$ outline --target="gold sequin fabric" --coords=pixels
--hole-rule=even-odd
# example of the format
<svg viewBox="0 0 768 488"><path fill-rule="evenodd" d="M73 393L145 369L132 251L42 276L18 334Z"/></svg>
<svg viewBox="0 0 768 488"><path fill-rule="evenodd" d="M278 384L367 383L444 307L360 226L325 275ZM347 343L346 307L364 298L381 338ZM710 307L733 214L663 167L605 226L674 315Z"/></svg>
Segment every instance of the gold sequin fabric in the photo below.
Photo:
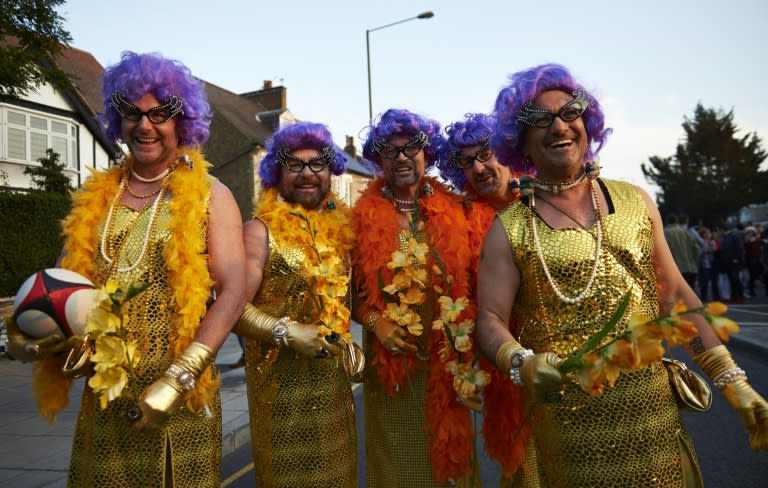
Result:
<svg viewBox="0 0 768 488"><path fill-rule="evenodd" d="M593 397L582 391L573 378L566 379L565 402L557 404L539 404L534 407L533 428L526 468L519 470L512 486L535 487L687 487L685 477L698 477L698 465L671 390L666 372L659 362L645 369L621 375L614 388L607 388L602 395ZM651 220L639 193L630 184L603 180L615 211L602 217L603 244L594 285L582 301L572 305L561 301L553 291L542 268L532 239L531 208L524 202L518 202L498 214L507 233L516 265L521 273L521 281L513 309L514 319L522 326L519 341L536 352L552 351L562 358L571 356L608 321L625 293L631 292L630 306L613 335L623 332L631 315L640 313L652 317L659 316L653 257L653 234ZM593 267L596 241L596 226L588 230L577 228L552 229L539 218L534 217L543 255L555 283L566 296L577 296L587 283Z"/></svg>
<svg viewBox="0 0 768 488"><path fill-rule="evenodd" d="M133 271L117 273L97 252L97 285L109 278L115 279L125 286L134 283L148 283L149 287L129 302L127 330L129 339L138 341L142 357L137 369L138 381L130 381L123 391L122 397L114 400L103 411L93 392L86 384L75 432L68 483L69 487L164 487L166 472L172 473L174 487L218 487L220 483L221 431L221 404L217 393L208 413L197 415L182 407L160 430L136 432L126 418L126 412L141 391L161 376L173 360L174 355L171 340L172 293L168 285L162 251L171 234L167 227L171 217L165 201L159 208L158 221L151 234L148 248L139 265ZM108 236L107 255L114 260L117 255L116 267L128 268L140 257L152 208L136 211L120 205L115 209L114 224ZM169 459L172 466L165 467Z"/></svg>
<svg viewBox="0 0 768 488"><path fill-rule="evenodd" d="M479 471L475 458L473 462L473 474L443 485L438 484L433 478L429 455L429 440L425 407L428 362L419 360L408 378L407 384L401 385L396 397L389 396L377 375L374 367L366 367L364 387L364 399L366 446L366 486L370 488L430 488L448 486L469 488L480 486ZM424 354L429 334L434 333L429 325L434 321L432 303L434 298L430 292L424 304L416 308L425 326L424 333L416 338L420 353ZM374 359L374 350L372 344L376 339L372 333L366 332L363 339L367 365L371 365ZM397 236L400 250L406 250L409 235L403 232ZM415 236L419 242L426 242L426 234L420 232Z"/></svg>
<svg viewBox="0 0 768 488"><path fill-rule="evenodd" d="M355 487L357 482L357 436L351 386L340 359L314 359L298 353L287 347L279 348L272 342L248 340L245 347L250 422L254 464L257 486L265 488L279 487L284 488ZM270 233L268 258L261 286L253 302L260 310L276 317L288 316L302 323L314 323L317 315L307 295L308 284L303 275L305 255L302 249L289 247Z"/></svg>

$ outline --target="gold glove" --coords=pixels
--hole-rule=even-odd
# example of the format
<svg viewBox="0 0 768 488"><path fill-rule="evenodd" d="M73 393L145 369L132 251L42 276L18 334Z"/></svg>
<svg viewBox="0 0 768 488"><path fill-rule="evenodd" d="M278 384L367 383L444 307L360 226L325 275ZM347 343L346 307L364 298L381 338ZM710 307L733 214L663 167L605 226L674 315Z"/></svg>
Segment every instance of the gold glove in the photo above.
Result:
<svg viewBox="0 0 768 488"><path fill-rule="evenodd" d="M67 352L80 345L81 339L75 336L69 338L65 338L59 335L50 336L40 339L33 339L26 336L19 330L13 319L12 315L7 315L4 319L7 326L8 346L8 352L10 356L25 363L50 358L57 354Z"/></svg>
<svg viewBox="0 0 768 488"><path fill-rule="evenodd" d="M558 402L563 400L563 374L557 369L561 361L553 352L545 352L544 353L534 354L525 358L520 369L520 374L522 382L526 389L529 399L538 402Z"/></svg>
<svg viewBox="0 0 768 488"><path fill-rule="evenodd" d="M512 364L513 356L524 353L527 350L515 340L510 340L502 344L497 351L495 364L502 372L508 373L513 368Z"/></svg>
<svg viewBox="0 0 768 488"><path fill-rule="evenodd" d="M275 340L273 333L273 328L280 320L261 311L250 303L246 303L244 311L235 325L232 331L239 336L264 342L271 342Z"/></svg>
<svg viewBox="0 0 768 488"><path fill-rule="evenodd" d="M730 353L724 345L720 345L706 351L694 357L695 361L721 391L728 402L738 413L748 433L750 447L755 451L768 450L768 403L751 387L747 381L746 373L735 364Z"/></svg>
<svg viewBox="0 0 768 488"><path fill-rule="evenodd" d="M79 378L88 375L92 369L92 364L90 360L93 350L93 342L91 339L90 334L86 334L83 338L77 338L76 344L69 352L62 368L62 373L66 376L73 378Z"/></svg>
<svg viewBox="0 0 768 488"><path fill-rule="evenodd" d="M318 337L317 325L301 324L287 317L278 319L261 311L248 302L243 313L233 329L233 332L244 337L266 342L274 341L278 346L287 346L302 354L312 357L322 358L341 354L341 347L334 341Z"/></svg>
<svg viewBox="0 0 768 488"><path fill-rule="evenodd" d="M141 413L135 424L136 429L156 429L163 425L180 407L185 393L195 388L196 381L202 374L206 367L213 361L215 354L213 350L202 343L192 342L186 349L171 365L160 378L144 390L137 406ZM129 411L129 418L133 413Z"/></svg>

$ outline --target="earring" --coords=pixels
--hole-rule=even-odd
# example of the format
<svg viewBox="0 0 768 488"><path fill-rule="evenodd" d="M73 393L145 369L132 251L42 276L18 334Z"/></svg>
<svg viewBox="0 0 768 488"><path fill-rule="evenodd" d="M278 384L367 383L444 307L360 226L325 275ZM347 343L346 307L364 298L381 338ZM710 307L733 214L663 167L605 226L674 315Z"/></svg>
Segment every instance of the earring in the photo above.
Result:
<svg viewBox="0 0 768 488"><path fill-rule="evenodd" d="M585 173L586 177L590 180L594 180L599 176L601 167L598 160L590 160L585 163L584 168Z"/></svg>
<svg viewBox="0 0 768 488"><path fill-rule="evenodd" d="M188 170L190 170L191 171L194 167L194 163L188 155L184 154L182 154L178 159L181 163L187 166Z"/></svg>
<svg viewBox="0 0 768 488"><path fill-rule="evenodd" d="M519 180L520 194L524 196L530 195L534 193L533 180L528 174L521 176Z"/></svg>
<svg viewBox="0 0 768 488"><path fill-rule="evenodd" d="M515 198L518 198L521 193L520 188L520 179L516 176L512 176L512 177L509 182L508 186L509 190Z"/></svg>

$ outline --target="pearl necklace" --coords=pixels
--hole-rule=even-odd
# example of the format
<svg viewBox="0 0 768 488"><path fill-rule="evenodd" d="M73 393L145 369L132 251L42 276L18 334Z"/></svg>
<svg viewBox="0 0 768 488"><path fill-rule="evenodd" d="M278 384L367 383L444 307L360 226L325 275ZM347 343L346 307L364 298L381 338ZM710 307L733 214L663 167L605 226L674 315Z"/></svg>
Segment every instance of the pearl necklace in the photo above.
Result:
<svg viewBox="0 0 768 488"><path fill-rule="evenodd" d="M156 176L152 178L146 178L142 177L135 172L133 168L130 169L131 175L139 181L145 183L152 183L161 180L170 174L172 167L173 166L169 166L162 172Z"/></svg>
<svg viewBox="0 0 768 488"><path fill-rule="evenodd" d="M117 272L122 273L129 272L135 269L142 261L147 251L149 242L158 212L159 205L166 193L166 188L162 186L160 191L152 204L152 209L149 221L146 229L141 251L136 261L129 266L122 268L117 268ZM106 236L110 233L114 211L124 190L128 185L127 175L123 177L123 181L117 193L112 202L105 222L104 229L101 234L99 250L102 257L110 266L113 265L114 260L108 256L106 248Z"/></svg>
<svg viewBox="0 0 768 488"><path fill-rule="evenodd" d="M590 181L591 187L592 205L596 216L597 230L595 249L595 256L591 274L586 285L579 294L574 297L568 297L561 292L554 280L545 261L538 236L537 227L535 220L535 198L533 194L530 195L531 209L531 223L533 239L536 252L550 286L557 297L562 301L571 304L579 303L590 291L594 283L599 263L602 244L602 229L600 209L594 182Z"/></svg>
<svg viewBox="0 0 768 488"><path fill-rule="evenodd" d="M536 179L532 179L532 185L536 188L556 194L560 192L574 187L578 185L584 181L587 177L586 172L582 172L582 174L576 179L569 182L561 183L552 183Z"/></svg>

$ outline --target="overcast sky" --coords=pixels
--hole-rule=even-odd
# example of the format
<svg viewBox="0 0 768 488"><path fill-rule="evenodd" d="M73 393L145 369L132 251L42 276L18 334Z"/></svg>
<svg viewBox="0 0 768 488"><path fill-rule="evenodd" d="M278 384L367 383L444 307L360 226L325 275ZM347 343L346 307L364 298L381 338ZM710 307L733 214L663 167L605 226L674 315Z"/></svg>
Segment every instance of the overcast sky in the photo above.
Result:
<svg viewBox="0 0 768 488"><path fill-rule="evenodd" d="M337 143L343 146L346 134L355 136L357 147L368 118L368 92L366 62L366 31L432 10L432 19L413 20L370 33L373 116L392 107L408 108L448 125L468 112L489 112L509 73L547 62L563 63L604 105L608 125L615 130L600 155L604 176L630 181L654 192L641 174L640 165L652 155L671 156L682 137L683 116L691 116L698 101L706 107L734 110L736 123L743 133L756 132L765 142L768 137L768 91L758 84L766 79L768 52L768 3L764 0L715 0L573 1L462 0L314 1L305 0L192 2L177 0L135 0L119 3L100 0L70 0L59 9L72 36L72 46L90 52L105 67L118 61L121 51L156 52L183 62L200 78L236 93L260 89L265 79L287 87L288 106L297 118L328 124Z"/></svg>

